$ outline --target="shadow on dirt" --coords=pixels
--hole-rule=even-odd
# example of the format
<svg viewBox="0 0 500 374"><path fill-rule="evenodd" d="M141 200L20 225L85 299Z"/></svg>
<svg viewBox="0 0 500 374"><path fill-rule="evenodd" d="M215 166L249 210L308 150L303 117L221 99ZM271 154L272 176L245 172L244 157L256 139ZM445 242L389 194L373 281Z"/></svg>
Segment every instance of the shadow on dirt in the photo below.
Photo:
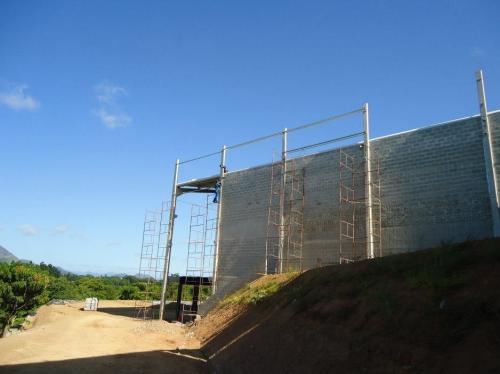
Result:
<svg viewBox="0 0 500 374"><path fill-rule="evenodd" d="M99 313L100 312L106 313L108 314L121 316L130 317L134 318L137 317L137 309L134 307L107 307L101 308L102 307L98 308Z"/></svg>
<svg viewBox="0 0 500 374"><path fill-rule="evenodd" d="M148 307L146 312L144 309L140 310L133 306L121 307L99 307L97 312L101 312L113 315L135 318L143 319L144 315L148 317L145 319L157 319L159 315L159 305L155 305L152 307ZM165 312L165 320L170 321L176 321L176 302L171 302L166 305ZM83 308L79 309L83 311Z"/></svg>
<svg viewBox="0 0 500 374"><path fill-rule="evenodd" d="M209 366L206 360L195 350L180 350L178 351L155 351L113 355L56 361L10 365L0 366L0 373L19 374L41 374L48 373L52 374L67 373L146 373L150 372L165 373L210 373Z"/></svg>

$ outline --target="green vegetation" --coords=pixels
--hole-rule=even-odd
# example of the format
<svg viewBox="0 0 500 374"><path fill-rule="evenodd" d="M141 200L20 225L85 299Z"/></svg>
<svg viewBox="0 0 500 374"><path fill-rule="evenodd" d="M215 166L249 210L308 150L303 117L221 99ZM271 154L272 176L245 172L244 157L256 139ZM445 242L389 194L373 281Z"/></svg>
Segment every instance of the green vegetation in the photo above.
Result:
<svg viewBox="0 0 500 374"><path fill-rule="evenodd" d="M15 326L23 323L26 316L48 300L48 295L47 290L49 283L49 273L36 266L32 265L13 262L9 264L5 263L0 263L0 327L1 335L3 336L8 326L13 325Z"/></svg>
<svg viewBox="0 0 500 374"><path fill-rule="evenodd" d="M304 274L300 282L287 289L283 297L284 301L295 300L294 307L297 313L308 310L313 306L326 300L341 300L344 306L337 306L336 311L344 307L353 313L359 300L363 300L372 313L378 313L390 319L401 306L406 297L413 300L406 303L411 306L418 294L420 298L420 306L431 305L427 309L439 314L447 304L450 297L460 293L476 280L472 279L479 274L471 274L472 269L481 266L496 266L500 260L499 241L485 240L480 242L467 242L452 245L447 243L433 249L384 257L368 261L363 261L340 267L328 267ZM483 294L478 294L475 299L482 300ZM352 300L358 300L352 305Z"/></svg>
<svg viewBox="0 0 500 374"><path fill-rule="evenodd" d="M290 281L296 278L301 273L295 272L291 272L278 275L270 275L259 279L246 285L246 286L235 293L230 295L221 301L220 305L223 306L241 304L239 305L257 304L261 301L277 292Z"/></svg>

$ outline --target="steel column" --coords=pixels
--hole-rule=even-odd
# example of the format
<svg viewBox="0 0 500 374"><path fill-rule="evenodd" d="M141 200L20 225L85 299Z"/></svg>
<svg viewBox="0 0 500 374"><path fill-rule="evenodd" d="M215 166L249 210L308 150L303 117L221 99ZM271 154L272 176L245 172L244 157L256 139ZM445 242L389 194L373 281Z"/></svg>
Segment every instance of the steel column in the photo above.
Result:
<svg viewBox="0 0 500 374"><path fill-rule="evenodd" d="M220 171L220 175L219 184L220 182L218 201L217 209L216 228L216 243L215 247L212 283L212 294L215 294L217 285L216 280L217 280L218 260L219 251L220 245L220 226L222 214L222 199L223 181L226 171L226 159L227 147L224 145L221 151Z"/></svg>
<svg viewBox="0 0 500 374"><path fill-rule="evenodd" d="M482 70L476 71L476 79L477 87L483 136L483 150L485 162L486 174L491 210L493 230L493 237L500 237L500 211L499 213L500 201L497 177L495 169L496 162L493 147L490 123L488 117L487 105L484 86L484 82Z"/></svg>
<svg viewBox="0 0 500 374"><path fill-rule="evenodd" d="M368 103L364 103L363 107L364 141L365 163L365 179L366 183L365 188L366 214L366 218L367 258L371 259L375 257L374 249L373 226L373 214L372 191L371 149L370 142L369 119L369 110Z"/></svg>
<svg viewBox="0 0 500 374"><path fill-rule="evenodd" d="M286 171L287 167L286 163L287 159L288 137L288 130L286 127L282 132L282 150L281 154L282 170L281 186L280 203L280 214L279 237L279 273L283 272L284 251L285 235L285 205Z"/></svg>
<svg viewBox="0 0 500 374"><path fill-rule="evenodd" d="M170 210L169 221L167 236L167 241L165 257L164 261L163 282L161 293L160 302L160 308L159 319L163 320L164 315L165 301L166 291L168 283L168 276L169 272L171 255L172 248L173 234L176 208L177 192L177 186L179 166L180 161L177 159L175 164L172 191Z"/></svg>

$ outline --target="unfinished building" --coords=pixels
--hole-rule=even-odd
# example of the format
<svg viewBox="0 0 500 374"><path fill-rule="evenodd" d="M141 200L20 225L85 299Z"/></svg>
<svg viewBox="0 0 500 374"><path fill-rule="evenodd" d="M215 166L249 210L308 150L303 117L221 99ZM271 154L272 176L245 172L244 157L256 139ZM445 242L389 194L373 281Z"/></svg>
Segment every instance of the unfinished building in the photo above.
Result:
<svg viewBox="0 0 500 374"><path fill-rule="evenodd" d="M343 263L432 247L444 243L500 236L499 201L500 190L497 181L500 165L494 161L500 157L500 111L487 112L482 73L476 75L481 114L370 140L368 105L348 113L272 134L258 139L222 149L205 157L218 155L220 159L220 174L179 183L177 176L182 162L176 162L168 222L163 232L158 256L165 290L172 248L177 198L185 193L207 193L215 196L215 202L207 199L207 210L196 219L198 233L191 242L191 226L186 277L192 282L201 281L212 286L213 296L198 309L188 312L203 313L222 297L264 274L306 270L314 267ZM279 159L268 164L237 171L227 171L226 164L227 151L270 138L281 137L282 147ZM324 126L341 121L348 116L360 116L360 126L343 136L294 149L288 149L287 140L290 134L311 127ZM319 146L333 147L328 150L293 158L295 152ZM163 316L165 294L163 290L159 316ZM202 156L186 162L199 160Z"/></svg>

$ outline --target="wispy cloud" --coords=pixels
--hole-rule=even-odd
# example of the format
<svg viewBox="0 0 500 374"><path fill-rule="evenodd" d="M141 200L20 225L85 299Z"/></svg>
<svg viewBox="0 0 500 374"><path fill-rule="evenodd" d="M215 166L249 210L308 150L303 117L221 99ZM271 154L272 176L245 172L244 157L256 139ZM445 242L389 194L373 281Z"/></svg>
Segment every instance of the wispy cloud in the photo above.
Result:
<svg viewBox="0 0 500 374"><path fill-rule="evenodd" d="M94 112L94 113L101 121L107 128L113 129L127 126L132 120L128 115L121 113L110 113L106 108L102 108Z"/></svg>
<svg viewBox="0 0 500 374"><path fill-rule="evenodd" d="M94 87L96 98L100 105L99 109L93 111L94 115L100 119L101 123L110 129L114 129L127 126L132 122L132 118L128 114L124 112L118 104L119 98L128 94L127 90L120 86L105 81L98 84Z"/></svg>
<svg viewBox="0 0 500 374"><path fill-rule="evenodd" d="M18 231L20 231L23 235L28 236L34 236L38 234L38 229L32 225L28 224L22 224L17 226Z"/></svg>
<svg viewBox="0 0 500 374"><path fill-rule="evenodd" d="M67 224L60 224L62 225L57 225L53 230L53 234L56 235L60 235L65 234L70 230L70 226Z"/></svg>
<svg viewBox="0 0 500 374"><path fill-rule="evenodd" d="M127 91L122 86L114 85L108 82L104 81L96 85L94 88L96 95L98 101L105 104L114 104L119 96L126 95Z"/></svg>
<svg viewBox="0 0 500 374"><path fill-rule="evenodd" d="M31 96L26 93L29 87L24 84L11 84L7 87L6 87L0 91L0 103L1 103L10 108L16 110L27 110L31 111L37 109L40 105L38 101Z"/></svg>
<svg viewBox="0 0 500 374"><path fill-rule="evenodd" d="M117 247L121 246L122 243L119 241L110 241L112 242L108 242L107 245L109 247Z"/></svg>

